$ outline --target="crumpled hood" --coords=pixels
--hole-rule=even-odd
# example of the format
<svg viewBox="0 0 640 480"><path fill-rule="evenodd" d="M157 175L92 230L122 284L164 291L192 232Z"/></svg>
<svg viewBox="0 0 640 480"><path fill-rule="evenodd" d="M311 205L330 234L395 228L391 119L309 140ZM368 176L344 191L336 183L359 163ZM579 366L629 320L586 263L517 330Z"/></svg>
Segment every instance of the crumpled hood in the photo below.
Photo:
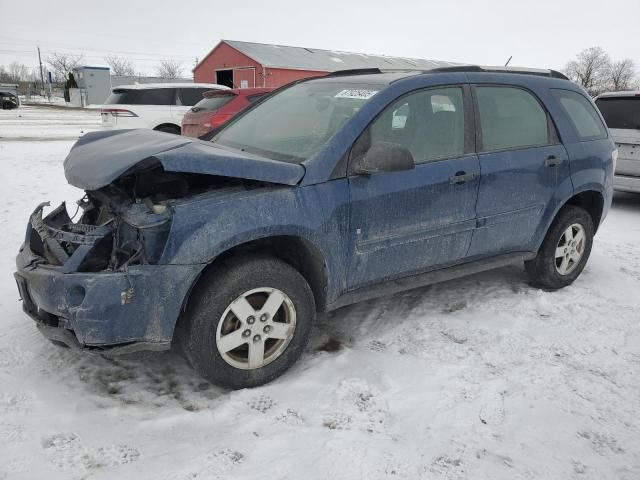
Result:
<svg viewBox="0 0 640 480"><path fill-rule="evenodd" d="M87 190L95 190L107 185L145 160L156 159L166 171L214 175L262 181L295 186L304 176L305 170L301 165L277 161L251 154L221 147L209 142L146 129L137 130L119 130L91 132L80 138L72 148L64 162L65 176L71 185Z"/></svg>

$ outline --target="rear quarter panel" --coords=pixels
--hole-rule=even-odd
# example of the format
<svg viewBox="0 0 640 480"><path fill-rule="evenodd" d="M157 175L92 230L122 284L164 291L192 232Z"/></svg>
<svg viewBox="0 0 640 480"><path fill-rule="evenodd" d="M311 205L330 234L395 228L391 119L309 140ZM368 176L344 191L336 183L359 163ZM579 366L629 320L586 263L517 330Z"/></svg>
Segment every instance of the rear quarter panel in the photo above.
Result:
<svg viewBox="0 0 640 480"><path fill-rule="evenodd" d="M571 178L573 185L573 195L587 191L595 191L601 193L604 199L604 209L600 222L605 218L612 201L614 167L612 153L616 147L609 134L606 138L591 140L584 140L579 137L572 123L557 99L549 91L547 96L549 108L558 129L561 139L568 153L570 162ZM606 124L599 111L588 94L575 84L566 81L564 86L553 87L572 91L582 94L592 105L606 129Z"/></svg>

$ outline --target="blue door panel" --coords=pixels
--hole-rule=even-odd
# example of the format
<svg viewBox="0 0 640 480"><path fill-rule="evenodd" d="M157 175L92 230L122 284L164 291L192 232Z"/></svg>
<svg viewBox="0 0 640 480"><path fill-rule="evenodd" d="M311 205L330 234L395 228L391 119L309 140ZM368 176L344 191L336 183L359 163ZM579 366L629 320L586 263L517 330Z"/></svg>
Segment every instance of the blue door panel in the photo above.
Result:
<svg viewBox="0 0 640 480"><path fill-rule="evenodd" d="M415 273L458 262L463 259L469 247L476 221L475 208L480 173L478 157L473 154L464 157L417 164L414 170L382 173L366 176L354 176L350 178L351 204L351 230L355 237L355 251L348 276L348 288L355 288L381 280ZM473 179L461 184L452 184L450 178L461 172L476 175Z"/></svg>
<svg viewBox="0 0 640 480"><path fill-rule="evenodd" d="M544 221L546 213L553 208L558 186L566 179L570 177L568 156L562 144L545 146L480 154L481 179L479 188L477 208L478 228L474 233L469 252L469 257L474 257L530 250L537 242L540 231L539 227ZM560 163L552 165L546 160L554 156Z"/></svg>

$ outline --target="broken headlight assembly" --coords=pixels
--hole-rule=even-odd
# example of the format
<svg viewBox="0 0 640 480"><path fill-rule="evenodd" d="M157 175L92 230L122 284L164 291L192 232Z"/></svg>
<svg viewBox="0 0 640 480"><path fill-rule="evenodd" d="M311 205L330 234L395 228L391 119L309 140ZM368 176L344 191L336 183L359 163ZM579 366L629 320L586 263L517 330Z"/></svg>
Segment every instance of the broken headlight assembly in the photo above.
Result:
<svg viewBox="0 0 640 480"><path fill-rule="evenodd" d="M85 272L125 270L129 265L156 264L161 256L169 233L171 222L171 208L164 203L154 204L150 200L135 202L128 200L117 194L111 195L107 192L87 192L87 196L78 202L83 216L75 223L68 215L65 203L61 204L48 215L43 218L43 209L48 203L40 204L31 216L27 233L27 240L32 252L42 258L48 264L60 267L64 273L78 271Z"/></svg>

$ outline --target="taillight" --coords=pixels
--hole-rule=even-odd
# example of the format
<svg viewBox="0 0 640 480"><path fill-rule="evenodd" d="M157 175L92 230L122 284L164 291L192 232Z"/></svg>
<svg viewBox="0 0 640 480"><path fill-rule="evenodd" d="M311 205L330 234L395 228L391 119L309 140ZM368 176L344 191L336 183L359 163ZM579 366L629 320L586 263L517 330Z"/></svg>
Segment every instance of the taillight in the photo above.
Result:
<svg viewBox="0 0 640 480"><path fill-rule="evenodd" d="M213 114L208 120L208 121L203 124L206 127L211 129L216 128L224 123L230 119L234 115L230 114Z"/></svg>
<svg viewBox="0 0 640 480"><path fill-rule="evenodd" d="M613 171L615 174L618 155L618 149L614 149L616 150L613 150L612 155Z"/></svg>
<svg viewBox="0 0 640 480"><path fill-rule="evenodd" d="M101 109L101 114L110 114L116 117L136 117L138 116L134 113L128 110L124 109L113 108L109 108L107 109Z"/></svg>

